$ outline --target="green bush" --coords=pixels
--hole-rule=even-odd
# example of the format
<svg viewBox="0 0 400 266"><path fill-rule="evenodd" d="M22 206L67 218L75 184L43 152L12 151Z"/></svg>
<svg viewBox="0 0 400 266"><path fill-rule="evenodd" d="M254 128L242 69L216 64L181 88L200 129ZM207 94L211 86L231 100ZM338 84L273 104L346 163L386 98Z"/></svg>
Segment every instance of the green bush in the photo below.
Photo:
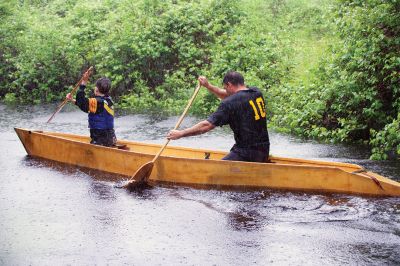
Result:
<svg viewBox="0 0 400 266"><path fill-rule="evenodd" d="M379 160L384 159L388 159L390 154L398 156L400 155L400 134L399 136L400 128L400 112L396 119L386 125L383 129L378 132L374 130L371 130L372 137L370 143L373 147L372 152L371 159Z"/></svg>
<svg viewBox="0 0 400 266"><path fill-rule="evenodd" d="M61 100L90 65L96 66L92 81L103 75L112 79L112 96L117 99L117 107L140 112L153 111L174 114L181 113L197 84L197 77L205 74L213 84L220 85L224 74L230 69L243 73L247 85L259 87L266 96L269 124L279 131L332 142L359 142L371 144L374 159L386 159L388 153L399 152L399 142L395 132L398 127L400 104L400 0L385 1L381 0L199 0L195 1L177 0L162 1L158 0L123 1L111 0L44 0L26 1L11 0L0 2L0 96L4 101L35 104ZM202 88L190 111L194 114L204 116L215 110L219 100Z"/></svg>
<svg viewBox="0 0 400 266"><path fill-rule="evenodd" d="M287 127L292 132L299 133L307 137L337 141L370 143L373 148L373 158L387 158L386 152L397 148L397 138L392 134L393 130L397 126L396 121L399 110L400 96L400 78L399 74L400 66L400 1L378 1L374 0L360 1L340 0L332 11L333 19L332 29L336 32L339 39L333 43L325 56L313 73L312 82L303 83L304 89L299 83L296 88L286 86L282 89L286 92L279 103L285 99L290 99L282 106L278 106L276 110L285 110L286 114L275 116L272 121L280 127ZM300 94L295 94L296 90L300 90Z"/></svg>
<svg viewBox="0 0 400 266"><path fill-rule="evenodd" d="M9 104L13 104L17 102L17 99L14 93L7 93L6 95L5 93L4 102Z"/></svg>

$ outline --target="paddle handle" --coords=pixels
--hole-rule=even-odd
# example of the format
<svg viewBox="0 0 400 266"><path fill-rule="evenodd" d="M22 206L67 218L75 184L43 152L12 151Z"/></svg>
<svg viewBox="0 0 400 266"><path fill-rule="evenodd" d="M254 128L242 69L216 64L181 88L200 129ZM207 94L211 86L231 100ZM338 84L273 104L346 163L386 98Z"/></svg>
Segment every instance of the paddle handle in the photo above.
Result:
<svg viewBox="0 0 400 266"><path fill-rule="evenodd" d="M68 101L67 99L63 99L65 100L58 106L56 110L48 120L47 123L49 123L54 117L57 113L61 111L61 110L65 105ZM79 80L71 91L70 93L73 94L75 93L78 87L81 83L84 77L84 75L83 75L80 80ZM93 67L92 65L85 73L92 71Z"/></svg>
<svg viewBox="0 0 400 266"><path fill-rule="evenodd" d="M194 92L185 109L175 126L174 129L174 130L178 129L183 120L187 113L189 109L197 95L201 87L200 82L199 82ZM167 140L160 150L157 154L152 161L154 163L158 158L166 147L170 141L170 139L167 139Z"/></svg>

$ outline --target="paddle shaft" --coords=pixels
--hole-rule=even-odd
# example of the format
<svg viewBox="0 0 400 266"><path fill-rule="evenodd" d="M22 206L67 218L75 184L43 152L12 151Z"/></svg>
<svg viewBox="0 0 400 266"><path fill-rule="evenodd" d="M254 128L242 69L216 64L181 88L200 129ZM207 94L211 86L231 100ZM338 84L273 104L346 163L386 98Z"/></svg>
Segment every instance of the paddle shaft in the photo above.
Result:
<svg viewBox="0 0 400 266"><path fill-rule="evenodd" d="M47 123L49 123L54 117L57 113L61 111L61 110L65 105L68 101L67 99L63 99L65 100L58 106L56 110L48 120ZM81 83L84 77L82 76L80 80L79 80L71 91L71 95L75 93L78 87ZM85 73L92 70L93 69L92 65Z"/></svg>
<svg viewBox="0 0 400 266"><path fill-rule="evenodd" d="M201 87L199 82L194 92L185 109L180 118L176 124L174 128L174 130L178 129L183 120L187 113L187 112L192 104L198 93ZM158 158L166 147L170 141L170 139L167 139L167 140L160 150L157 154L152 161L154 163Z"/></svg>
<svg viewBox="0 0 400 266"><path fill-rule="evenodd" d="M149 178L150 175L153 168L154 164L159 157L170 141L168 138L167 140L153 159L153 160L141 166L131 178L126 185L122 186L130 189L142 185L140 184L145 184ZM200 89L200 83L199 83L194 92L179 120L178 121L175 126L174 129L175 130L179 127L185 116L187 112L194 100L198 93Z"/></svg>

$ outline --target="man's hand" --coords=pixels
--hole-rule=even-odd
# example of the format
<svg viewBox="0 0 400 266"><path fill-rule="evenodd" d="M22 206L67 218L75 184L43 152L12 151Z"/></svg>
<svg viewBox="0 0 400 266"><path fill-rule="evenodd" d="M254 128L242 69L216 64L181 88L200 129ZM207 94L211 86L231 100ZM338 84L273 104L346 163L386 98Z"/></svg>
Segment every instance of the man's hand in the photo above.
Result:
<svg viewBox="0 0 400 266"><path fill-rule="evenodd" d="M167 139L171 140L175 140L181 138L183 136L183 132L180 130L171 130L167 135Z"/></svg>
<svg viewBox="0 0 400 266"><path fill-rule="evenodd" d="M199 80L201 86L208 88L210 84L209 83L206 77L204 76L199 76L198 80Z"/></svg>
<svg viewBox="0 0 400 266"><path fill-rule="evenodd" d="M221 89L209 83L209 82L205 76L200 76L199 75L198 80L201 86L203 86L208 89L208 90L219 98L222 99L226 98L228 95L227 91L225 89Z"/></svg>

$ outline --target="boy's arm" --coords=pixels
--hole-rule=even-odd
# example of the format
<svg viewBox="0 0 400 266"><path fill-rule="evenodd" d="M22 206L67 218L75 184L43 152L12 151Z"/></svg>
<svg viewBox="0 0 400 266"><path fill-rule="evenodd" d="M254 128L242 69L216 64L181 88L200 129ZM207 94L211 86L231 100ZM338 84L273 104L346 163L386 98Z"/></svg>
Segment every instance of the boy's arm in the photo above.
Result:
<svg viewBox="0 0 400 266"><path fill-rule="evenodd" d="M76 96L76 100L75 104L83 111L87 113L98 113L102 112L104 108L104 104L105 104L103 99L95 98L86 98L85 93L85 85L82 84L80 87Z"/></svg>
<svg viewBox="0 0 400 266"><path fill-rule="evenodd" d="M86 86L83 84L81 84L79 89L76 95L76 100L75 104L83 111L87 113L89 112L89 99L85 97L85 90Z"/></svg>

